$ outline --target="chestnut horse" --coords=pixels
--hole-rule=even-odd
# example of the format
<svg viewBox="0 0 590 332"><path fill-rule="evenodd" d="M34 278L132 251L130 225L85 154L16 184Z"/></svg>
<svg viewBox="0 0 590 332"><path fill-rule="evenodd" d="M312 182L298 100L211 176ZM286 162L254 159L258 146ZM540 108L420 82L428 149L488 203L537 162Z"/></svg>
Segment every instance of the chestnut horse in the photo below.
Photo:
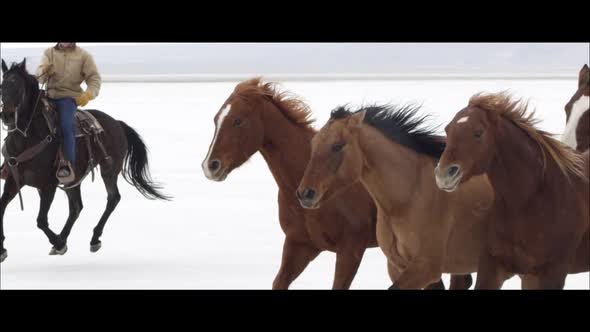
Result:
<svg viewBox="0 0 590 332"><path fill-rule="evenodd" d="M505 280L517 274L521 277L523 289L540 288L562 289L568 272L575 272L589 267L588 254L574 258L577 250L584 247L582 238L589 230L590 225L588 169L589 154L577 152L551 137L548 133L534 128L537 122L533 117L533 113L527 114L527 105L513 99L506 93L492 94L479 94L472 97L467 107L458 112L445 129L447 133L447 145L435 173L440 189L451 192L458 190L473 177L487 173L495 193L492 215L486 233L486 243L479 261L476 289L499 289Z"/></svg>
<svg viewBox="0 0 590 332"><path fill-rule="evenodd" d="M376 209L370 197L360 184L354 185L319 210L303 210L296 197L296 189L309 159L311 148L311 140L316 131L311 127L310 111L302 101L278 90L274 83L262 83L258 77L238 84L222 106L214 119L216 129L207 155L202 165L206 178L215 181L224 181L230 172L244 164L252 155L259 151L267 163L278 186L279 221L285 236L281 265L273 284L273 289L287 289L319 253L326 250L336 252L336 265L333 289L348 289L353 281L366 248L378 246L375 235ZM441 280L432 288L444 288Z"/></svg>
<svg viewBox="0 0 590 332"><path fill-rule="evenodd" d="M578 84L578 89L565 106L566 118L566 127L561 140L570 147L579 151L586 151L590 146L590 69L588 65L584 65L579 73Z"/></svg>
<svg viewBox="0 0 590 332"><path fill-rule="evenodd" d="M361 182L374 200L378 208L377 229L378 244L388 259L388 271L395 289L421 289L440 279L442 273L466 275L458 278L470 278L470 273L476 271L485 220L493 199L493 193L485 175L473 180L458 193L444 193L437 189L432 172L445 146L444 138L435 135L433 130L424 128L426 118L417 116L418 107L370 106L352 112L343 106L332 111L331 118L313 139L311 159L299 186L298 192L302 205L312 208L323 207L333 200L342 201L335 195Z"/></svg>

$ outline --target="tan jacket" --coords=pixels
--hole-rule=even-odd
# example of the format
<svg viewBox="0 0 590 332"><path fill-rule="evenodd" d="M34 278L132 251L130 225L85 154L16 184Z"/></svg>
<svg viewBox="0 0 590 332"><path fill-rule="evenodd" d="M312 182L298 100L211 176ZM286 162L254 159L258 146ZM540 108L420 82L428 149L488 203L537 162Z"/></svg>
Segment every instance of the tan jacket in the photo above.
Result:
<svg viewBox="0 0 590 332"><path fill-rule="evenodd" d="M81 87L82 82L86 81L87 87L87 91L92 99L96 98L100 91L102 80L92 56L88 52L77 46L75 48L67 49L61 49L54 47L47 49L42 56L41 63L37 70L36 75L40 83L47 83L47 88L48 96L55 99L59 98L68 97L76 98L84 92Z"/></svg>

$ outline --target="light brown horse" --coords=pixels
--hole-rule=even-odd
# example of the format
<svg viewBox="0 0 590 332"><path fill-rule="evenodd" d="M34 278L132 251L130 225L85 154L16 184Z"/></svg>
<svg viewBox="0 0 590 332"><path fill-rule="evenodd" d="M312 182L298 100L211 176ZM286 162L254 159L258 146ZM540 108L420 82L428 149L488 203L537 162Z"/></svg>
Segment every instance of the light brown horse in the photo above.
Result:
<svg viewBox="0 0 590 332"><path fill-rule="evenodd" d="M590 148L590 69L588 65L584 65L579 73L578 82L578 89L565 106L566 118L566 127L562 136L562 141L570 147L579 151L584 151Z"/></svg>
<svg viewBox="0 0 590 332"><path fill-rule="evenodd" d="M248 160L255 152L260 151L278 185L279 221L285 236L281 266L273 283L273 289L286 289L319 253L326 250L336 252L336 265L333 288L346 289L350 287L366 249L378 246L375 235L376 209L370 197L360 184L354 185L319 210L306 210L301 207L296 197L296 188L309 160L312 138L316 131L311 127L310 112L307 106L298 99L278 90L274 83L264 83L258 78L239 83L224 103L214 119L216 130L207 155L202 165L206 177L215 181L224 181L228 174ZM451 281L452 287L464 287L465 280ZM440 280L432 288L445 288Z"/></svg>
<svg viewBox="0 0 590 332"><path fill-rule="evenodd" d="M378 244L388 259L388 271L395 289L421 289L438 280L442 273L467 274L476 271L485 220L493 198L493 193L485 176L474 179L456 193L443 193L436 187L433 171L445 145L444 138L434 135L433 131L424 127L425 118L417 116L418 107L371 106L352 112L343 106L332 111L331 118L312 140L312 156L298 189L298 195L303 205L309 208L321 208L330 201L340 199L333 196L361 182L373 198L378 208L377 231Z"/></svg>
<svg viewBox="0 0 590 332"><path fill-rule="evenodd" d="M461 189L472 177L487 173L496 194L489 225L486 232L486 244L480 258L476 285L476 289L499 289L505 280L516 274L520 275L523 288L542 288L563 289L567 272L588 266L590 262L576 262L574 256L590 226L588 167L589 158L588 151L582 154L575 151L536 128L533 113L527 114L526 104L513 100L507 93L474 95L470 100L468 106L458 112L452 122L447 125L447 145L435 173L440 189L451 192ZM588 252L584 257L588 261Z"/></svg>

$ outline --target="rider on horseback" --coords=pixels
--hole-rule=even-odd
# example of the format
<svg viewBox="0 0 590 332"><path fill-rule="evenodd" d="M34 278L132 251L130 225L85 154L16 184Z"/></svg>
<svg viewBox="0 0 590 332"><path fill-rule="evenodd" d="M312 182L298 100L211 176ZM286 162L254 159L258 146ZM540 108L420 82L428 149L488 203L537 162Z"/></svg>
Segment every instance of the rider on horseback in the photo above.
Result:
<svg viewBox="0 0 590 332"><path fill-rule="evenodd" d="M66 161L62 160L58 169L57 176L61 183L69 183L75 178L74 171L76 152L76 145L74 119L77 106L85 106L91 100L98 96L101 86L101 77L92 56L85 50L77 46L72 42L60 42L55 46L47 49L42 56L41 63L37 70L36 75L41 84L47 83L47 94L50 100L54 102L59 116L60 127L62 132L65 157ZM87 90L83 91L81 87L82 82L86 82Z"/></svg>

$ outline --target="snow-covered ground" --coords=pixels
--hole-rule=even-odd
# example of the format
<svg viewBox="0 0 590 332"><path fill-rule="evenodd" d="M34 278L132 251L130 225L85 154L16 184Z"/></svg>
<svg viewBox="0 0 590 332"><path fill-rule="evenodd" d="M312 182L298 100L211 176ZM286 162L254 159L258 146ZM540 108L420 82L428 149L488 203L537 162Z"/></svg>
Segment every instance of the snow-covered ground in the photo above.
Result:
<svg viewBox="0 0 590 332"><path fill-rule="evenodd" d="M148 201L121 179L120 184L122 200L106 226L101 251L95 254L88 252L92 230L106 205L106 193L100 177L93 183L88 178L83 186L84 209L69 239L69 250L65 256L48 256L50 246L44 234L36 228L36 213L39 205L37 191L29 187L23 190L26 211L21 212L16 199L8 207L4 221L8 258L1 266L1 289L269 289L280 264L283 235L277 220L276 185L261 156L257 153L251 161L230 175L225 182L215 183L206 179L199 165L207 152L214 130L213 117L234 87L235 83L104 83L101 96L88 106L104 111L134 127L142 135L151 151L151 169L154 177L165 184L166 192L174 196L173 202ZM313 108L318 127L324 124L332 108L342 103L399 102L424 102L424 111L434 115L437 123L444 124L460 109L465 106L469 97L476 92L510 89L518 96L529 98L542 122L542 129L561 134L565 125L564 106L576 89L577 83L574 79L538 81L514 80L464 80L301 82L284 82L283 87L302 97ZM368 250L352 285L352 289L385 289L390 286L385 259L379 248ZM335 254L326 252L319 256L293 284L292 289L327 289L331 287L334 271ZM58 191L49 218L52 229L58 233L68 216L66 195ZM589 289L589 273L568 276L566 284L567 289ZM514 278L505 283L504 289L520 288L520 279Z"/></svg>

